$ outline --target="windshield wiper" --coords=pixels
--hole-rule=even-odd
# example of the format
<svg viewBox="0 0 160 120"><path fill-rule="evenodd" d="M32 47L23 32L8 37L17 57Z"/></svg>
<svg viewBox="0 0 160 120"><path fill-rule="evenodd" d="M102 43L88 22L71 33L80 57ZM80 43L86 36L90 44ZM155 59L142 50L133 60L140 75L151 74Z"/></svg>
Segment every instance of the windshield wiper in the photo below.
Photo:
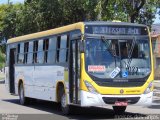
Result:
<svg viewBox="0 0 160 120"><path fill-rule="evenodd" d="M131 48L129 51L128 56L128 68L130 66L132 59L132 55L136 42L135 38L133 38L133 40Z"/></svg>

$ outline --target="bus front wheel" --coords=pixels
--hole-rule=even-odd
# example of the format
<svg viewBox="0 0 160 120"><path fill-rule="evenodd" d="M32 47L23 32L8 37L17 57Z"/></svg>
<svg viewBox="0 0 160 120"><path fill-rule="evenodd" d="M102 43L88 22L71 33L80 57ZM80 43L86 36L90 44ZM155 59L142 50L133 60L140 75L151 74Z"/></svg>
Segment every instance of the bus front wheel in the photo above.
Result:
<svg viewBox="0 0 160 120"><path fill-rule="evenodd" d="M125 112L126 108L126 106L113 106L113 111L114 109L115 114L123 114Z"/></svg>
<svg viewBox="0 0 160 120"><path fill-rule="evenodd" d="M61 106L62 112L65 116L66 115L70 114L71 110L70 106L67 104L67 100L66 93L64 91L64 89L61 95Z"/></svg>

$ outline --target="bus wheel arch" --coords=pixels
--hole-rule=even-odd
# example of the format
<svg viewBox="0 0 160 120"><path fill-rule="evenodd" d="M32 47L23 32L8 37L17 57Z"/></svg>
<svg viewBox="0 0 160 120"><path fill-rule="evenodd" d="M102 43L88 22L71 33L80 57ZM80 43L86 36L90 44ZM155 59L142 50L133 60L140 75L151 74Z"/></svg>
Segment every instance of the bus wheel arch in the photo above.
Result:
<svg viewBox="0 0 160 120"><path fill-rule="evenodd" d="M60 103L62 94L64 89L64 85L63 82L58 82L56 86L56 99L58 103Z"/></svg>
<svg viewBox="0 0 160 120"><path fill-rule="evenodd" d="M21 105L25 105L29 103L29 98L25 97L25 94L24 83L22 79L20 79L18 83L18 88L19 100Z"/></svg>
<svg viewBox="0 0 160 120"><path fill-rule="evenodd" d="M18 95L20 90L20 85L22 84L24 87L23 82L23 80L21 78L18 83Z"/></svg>
<svg viewBox="0 0 160 120"><path fill-rule="evenodd" d="M58 101L61 105L61 109L63 114L66 115L70 114L71 112L71 107L68 105L67 100L68 102L67 98L67 95L65 90L65 86L64 86L63 82L59 82L57 85L57 103Z"/></svg>

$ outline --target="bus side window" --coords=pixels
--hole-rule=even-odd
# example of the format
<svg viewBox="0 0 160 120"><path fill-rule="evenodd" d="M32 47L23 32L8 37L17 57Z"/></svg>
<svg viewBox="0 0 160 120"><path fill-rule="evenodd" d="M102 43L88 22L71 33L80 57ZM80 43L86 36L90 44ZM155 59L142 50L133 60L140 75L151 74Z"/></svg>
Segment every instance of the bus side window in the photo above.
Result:
<svg viewBox="0 0 160 120"><path fill-rule="evenodd" d="M67 63L67 48L68 50L67 45L67 35L63 35L62 37L61 35L61 40L59 41L61 41L60 45L59 54L59 62L65 63L66 61Z"/></svg>
<svg viewBox="0 0 160 120"><path fill-rule="evenodd" d="M17 63L19 63L19 58L20 48L20 44L18 44L17 47Z"/></svg>
<svg viewBox="0 0 160 120"><path fill-rule="evenodd" d="M34 41L33 50L33 63L37 63L37 57L38 45L38 41Z"/></svg>
<svg viewBox="0 0 160 120"><path fill-rule="evenodd" d="M69 41L70 37L71 36L67 35L67 45L66 49L67 47L66 56L66 62L68 62L69 50ZM79 45L78 43L78 47L79 49Z"/></svg>
<svg viewBox="0 0 160 120"><path fill-rule="evenodd" d="M33 62L33 42L31 42L33 41L29 42L28 55L27 60L27 64L32 64Z"/></svg>
<svg viewBox="0 0 160 120"><path fill-rule="evenodd" d="M38 46L37 57L37 63L44 63L44 57L43 44L43 40L39 40L38 42Z"/></svg>
<svg viewBox="0 0 160 120"><path fill-rule="evenodd" d="M48 63L47 59L48 57L48 53L49 43L49 39L45 39L43 42L43 46L44 54L44 63Z"/></svg>
<svg viewBox="0 0 160 120"><path fill-rule="evenodd" d="M57 43L57 51L56 62L64 63L68 61L68 54L69 40L69 36L65 35L61 35L63 36L58 36Z"/></svg>
<svg viewBox="0 0 160 120"><path fill-rule="evenodd" d="M24 63L27 63L28 55L29 46L29 42L25 42L24 45Z"/></svg>
<svg viewBox="0 0 160 120"><path fill-rule="evenodd" d="M57 38L58 37L53 37L49 39L49 43L48 54L47 63L55 63L56 52Z"/></svg>
<svg viewBox="0 0 160 120"><path fill-rule="evenodd" d="M60 48L61 38L62 37L58 36L57 41L57 48L56 53L57 51L56 56L56 62L59 62L59 54Z"/></svg>
<svg viewBox="0 0 160 120"><path fill-rule="evenodd" d="M18 64L23 64L24 62L24 43L20 43L19 45L18 43L18 48L17 61Z"/></svg>

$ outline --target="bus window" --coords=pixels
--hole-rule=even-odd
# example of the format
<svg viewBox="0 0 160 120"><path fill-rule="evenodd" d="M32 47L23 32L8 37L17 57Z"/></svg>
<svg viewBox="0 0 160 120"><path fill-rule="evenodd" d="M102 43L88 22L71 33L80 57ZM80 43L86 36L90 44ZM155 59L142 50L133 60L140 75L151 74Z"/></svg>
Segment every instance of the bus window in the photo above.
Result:
<svg viewBox="0 0 160 120"><path fill-rule="evenodd" d="M37 57L38 45L38 41L34 41L33 50L34 50L33 57L34 63L37 63Z"/></svg>
<svg viewBox="0 0 160 120"><path fill-rule="evenodd" d="M24 43L20 43L19 45L18 43L18 50L17 59L17 63L20 64L24 63Z"/></svg>
<svg viewBox="0 0 160 120"><path fill-rule="evenodd" d="M53 37L49 39L49 50L47 51L48 53L47 63L54 63L55 62L56 48L57 37Z"/></svg>
<svg viewBox="0 0 160 120"><path fill-rule="evenodd" d="M24 62L27 63L28 53L29 46L29 42L25 42L24 45Z"/></svg>
<svg viewBox="0 0 160 120"><path fill-rule="evenodd" d="M67 35L62 35L64 36L58 37L57 48L57 62L59 62L63 63L67 61L67 48L68 50L67 45L67 41L68 41L67 39Z"/></svg>
<svg viewBox="0 0 160 120"><path fill-rule="evenodd" d="M29 48L28 53L27 64L32 64L33 62L33 42L31 42L33 41L29 42Z"/></svg>
<svg viewBox="0 0 160 120"><path fill-rule="evenodd" d="M44 63L44 57L43 44L43 40L39 40L38 42L38 46L37 59L37 63Z"/></svg>
<svg viewBox="0 0 160 120"><path fill-rule="evenodd" d="M53 37L49 39L49 50L56 50L57 37Z"/></svg>
<svg viewBox="0 0 160 120"><path fill-rule="evenodd" d="M60 49L59 52L60 50L59 55L59 62L67 62L67 35L64 35L62 36L61 37Z"/></svg>
<svg viewBox="0 0 160 120"><path fill-rule="evenodd" d="M63 35L62 37L61 35L61 39L60 48L62 49L66 49L67 45L67 35Z"/></svg>
<svg viewBox="0 0 160 120"><path fill-rule="evenodd" d="M49 43L49 39L45 39L43 42L43 46L44 54L44 62L47 63L48 55L48 49Z"/></svg>
<svg viewBox="0 0 160 120"><path fill-rule="evenodd" d="M56 62L59 62L59 55L60 43L61 38L62 37L58 36L57 41L57 51L56 58Z"/></svg>

